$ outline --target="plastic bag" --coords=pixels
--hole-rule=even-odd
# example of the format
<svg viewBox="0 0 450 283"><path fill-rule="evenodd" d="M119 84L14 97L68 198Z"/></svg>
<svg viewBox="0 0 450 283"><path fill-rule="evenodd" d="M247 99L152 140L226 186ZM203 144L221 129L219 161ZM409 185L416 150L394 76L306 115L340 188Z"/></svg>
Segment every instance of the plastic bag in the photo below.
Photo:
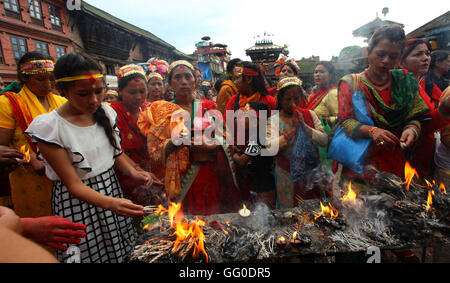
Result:
<svg viewBox="0 0 450 283"><path fill-rule="evenodd" d="M293 182L306 182L307 178L311 171L320 166L320 162L316 146L313 143L310 137L305 133L303 128L301 124L300 124L296 134L296 138L294 144L290 161L290 172Z"/></svg>
<svg viewBox="0 0 450 283"><path fill-rule="evenodd" d="M363 138L356 140L348 136L346 132L342 130L341 126L338 127L328 149L328 158L336 161L355 172L362 174L368 149L372 141L370 138ZM354 107L355 119L366 125L374 126L372 119L368 116L367 109L364 99L359 91L353 92L352 100Z"/></svg>

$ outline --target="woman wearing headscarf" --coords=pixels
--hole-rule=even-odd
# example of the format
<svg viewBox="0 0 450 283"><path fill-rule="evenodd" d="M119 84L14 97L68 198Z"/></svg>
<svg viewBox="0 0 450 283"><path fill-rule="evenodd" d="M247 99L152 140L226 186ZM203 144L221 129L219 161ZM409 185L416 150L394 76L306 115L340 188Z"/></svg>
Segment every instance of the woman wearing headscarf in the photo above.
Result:
<svg viewBox="0 0 450 283"><path fill-rule="evenodd" d="M240 205L240 195L235 181L234 168L229 149L226 143L219 145L216 141L222 137L212 135L208 136L205 131L214 131L215 123L209 113L215 109L214 101L199 100L194 96L195 84L195 74L194 67L189 62L182 60L173 62L169 68L168 83L174 90L176 94L174 102L160 101L153 102L140 116L138 120L138 125L141 131L147 138L148 153L151 161L152 170L158 178L164 178L165 187L168 198L173 202L181 203L185 213L193 215L207 215L235 211ZM193 144L189 137L197 136L197 142ZM178 143L178 139L187 141Z"/></svg>
<svg viewBox="0 0 450 283"><path fill-rule="evenodd" d="M24 55L18 62L18 74L22 87L19 93L7 92L0 96L0 144L18 150L23 147L30 152L31 156L30 162L19 167L9 174L11 188L12 200L16 214L22 217L36 217L52 215L51 206L52 183L44 174L44 163L36 158L37 148L23 133L28 127L34 118L41 114L48 113L64 104L66 99L53 93L55 82L53 71L54 63L50 57L36 52L31 52Z"/></svg>

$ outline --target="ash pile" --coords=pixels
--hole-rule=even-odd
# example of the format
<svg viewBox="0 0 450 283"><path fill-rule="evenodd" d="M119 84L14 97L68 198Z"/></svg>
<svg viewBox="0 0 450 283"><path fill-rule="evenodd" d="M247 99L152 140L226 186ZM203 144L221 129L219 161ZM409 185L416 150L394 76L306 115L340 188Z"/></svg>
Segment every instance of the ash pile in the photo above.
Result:
<svg viewBox="0 0 450 283"><path fill-rule="evenodd" d="M448 246L450 242L450 218L448 213L450 206L450 199L443 185L426 181L422 184L415 184L410 177L409 182L404 182L397 176L379 172L376 176L378 183L369 189L356 192L352 188L352 184L343 184L341 191L336 193L334 198L319 200L300 200L298 206L292 209L270 211L263 203L249 206L249 215L241 213L214 215L206 217L184 216L181 212L181 205L172 203L166 208L162 206L154 207L154 213L145 218L142 224L145 228L140 233L138 242L130 261L145 263L188 263L207 262L216 263L239 262L283 262L290 258L297 258L366 252L369 247L377 247L383 250L407 249L431 246Z"/></svg>

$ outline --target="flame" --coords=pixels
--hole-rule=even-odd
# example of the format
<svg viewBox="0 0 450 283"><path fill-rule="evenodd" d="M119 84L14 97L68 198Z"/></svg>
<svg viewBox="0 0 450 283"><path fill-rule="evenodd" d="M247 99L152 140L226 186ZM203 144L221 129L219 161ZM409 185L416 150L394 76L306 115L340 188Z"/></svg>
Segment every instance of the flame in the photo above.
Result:
<svg viewBox="0 0 450 283"><path fill-rule="evenodd" d="M410 185L414 176L415 176L418 178L419 178L419 174L417 173L416 169L413 168L409 162L406 162L405 167L405 182L401 184L403 185L406 184L406 190L409 191Z"/></svg>
<svg viewBox="0 0 450 283"><path fill-rule="evenodd" d="M194 242L194 246L193 257L196 258L202 253L206 256L206 262L209 262L209 258L207 254L205 249L204 242L205 236L203 232L203 229L206 223L203 219L196 218L196 220L189 223L184 220L184 215L181 209L181 203L171 203L168 209L165 208L161 205L158 206L158 210L154 213L161 215L167 213L170 221L171 227L176 231L171 236L177 236L171 253L175 253L178 249L181 243L193 240Z"/></svg>
<svg viewBox="0 0 450 283"><path fill-rule="evenodd" d="M245 204L243 204L243 208L244 210L248 210Z"/></svg>
<svg viewBox="0 0 450 283"><path fill-rule="evenodd" d="M26 150L26 145L23 145L20 149L20 151L23 155L24 153L26 163L30 163L31 157L29 151L31 150L27 149L29 150Z"/></svg>
<svg viewBox="0 0 450 283"><path fill-rule="evenodd" d="M175 215L180 211L181 207L181 203L177 204L172 202L168 209L165 208L161 205L158 206L158 210L154 213L159 215L163 215L166 213L168 214L171 226L173 226ZM182 215L180 220L184 217Z"/></svg>
<svg viewBox="0 0 450 283"><path fill-rule="evenodd" d="M296 240L298 233L296 230L293 234L292 239L292 240Z"/></svg>
<svg viewBox="0 0 450 283"><path fill-rule="evenodd" d="M441 182L439 187L439 191L443 194L447 195L446 189L445 185Z"/></svg>
<svg viewBox="0 0 450 283"><path fill-rule="evenodd" d="M429 211L430 211L433 200L433 196L435 195L435 192L431 190L429 190L428 193L427 205L426 210Z"/></svg>
<svg viewBox="0 0 450 283"><path fill-rule="evenodd" d="M435 182L434 180L432 185L426 178L425 181L428 186L428 187L433 188L435 183Z"/></svg>
<svg viewBox="0 0 450 283"><path fill-rule="evenodd" d="M278 240L279 242L284 243L286 242L286 239L282 236L280 236Z"/></svg>
<svg viewBox="0 0 450 283"><path fill-rule="evenodd" d="M352 189L352 182L350 182L348 186L348 194L343 196L343 201L351 201L356 204L356 196L357 196L355 192Z"/></svg>
<svg viewBox="0 0 450 283"><path fill-rule="evenodd" d="M321 210L321 214L317 215L314 220L317 220L320 216L324 216L329 214L331 219L337 218L339 214L337 209L332 206L330 202L329 205L330 206L324 206L322 202L320 202Z"/></svg>
<svg viewBox="0 0 450 283"><path fill-rule="evenodd" d="M227 226L231 227L231 224L228 220L226 223Z"/></svg>

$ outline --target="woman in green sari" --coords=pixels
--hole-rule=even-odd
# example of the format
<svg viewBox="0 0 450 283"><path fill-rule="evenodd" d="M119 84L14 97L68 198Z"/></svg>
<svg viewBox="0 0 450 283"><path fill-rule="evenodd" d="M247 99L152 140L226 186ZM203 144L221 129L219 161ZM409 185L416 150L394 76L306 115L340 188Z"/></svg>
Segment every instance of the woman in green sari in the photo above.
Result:
<svg viewBox="0 0 450 283"><path fill-rule="evenodd" d="M363 173L359 175L349 169L344 169L344 174L353 179L358 179L368 182L374 182L374 173L379 172L389 172L402 178L405 164L404 149L410 148L416 142L419 137L421 129L420 116L429 111L427 105L419 94L419 86L413 75L405 70L392 70L399 61L405 45L405 35L403 29L395 24L382 27L375 32L368 46L368 55L369 67L362 73L356 76L349 75L344 77L339 83L338 88L339 114L338 119L343 130L353 139L368 138L373 140L366 155ZM374 122L375 126L366 125L356 120L352 100L352 96L355 89L360 90L365 100L369 116ZM359 84L355 85L354 77L360 77Z"/></svg>

